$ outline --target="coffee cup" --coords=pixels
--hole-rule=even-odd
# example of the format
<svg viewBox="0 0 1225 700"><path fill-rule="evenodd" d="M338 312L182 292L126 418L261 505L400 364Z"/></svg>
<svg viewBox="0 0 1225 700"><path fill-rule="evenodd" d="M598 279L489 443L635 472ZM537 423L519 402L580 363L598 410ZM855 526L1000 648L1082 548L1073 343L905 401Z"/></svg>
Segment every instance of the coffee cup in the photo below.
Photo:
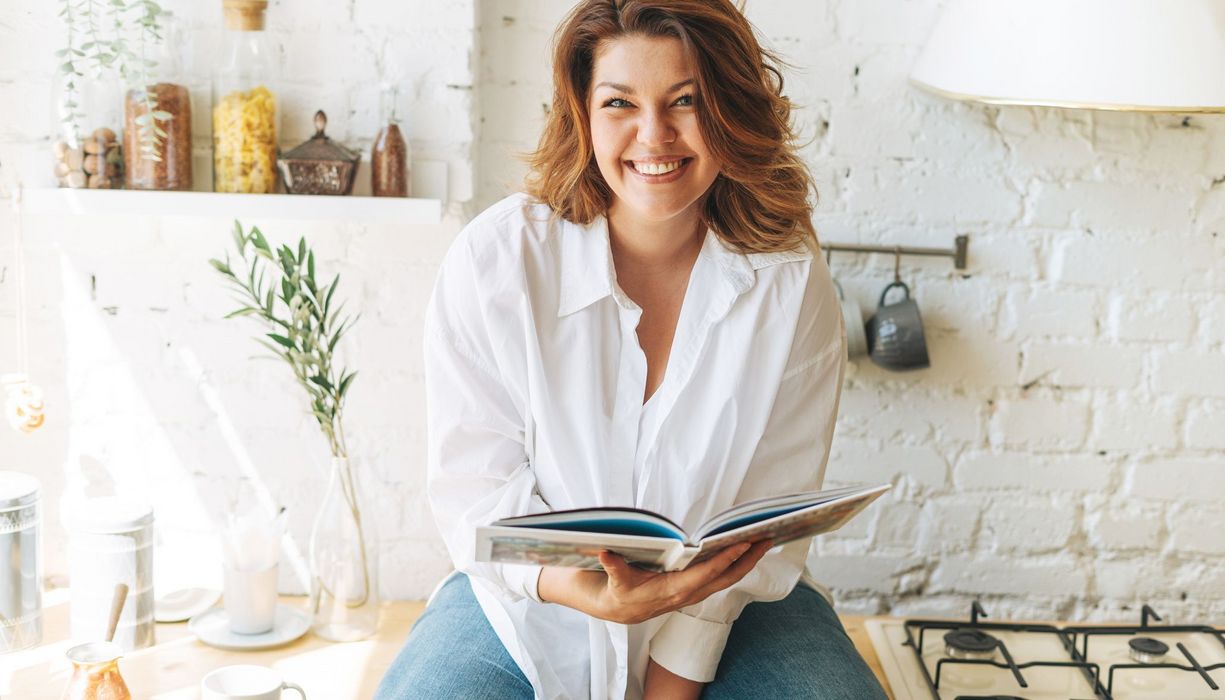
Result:
<svg viewBox="0 0 1225 700"><path fill-rule="evenodd" d="M895 281L887 286L882 292L875 315L868 321L866 330L869 355L874 363L884 368L892 370L906 370L930 367L930 362L917 303L911 298L909 289L903 282ZM901 289L904 294L903 300L886 304L888 293L895 288Z"/></svg>
<svg viewBox="0 0 1225 700"><path fill-rule="evenodd" d="M273 630L275 623L277 603L277 565L256 571L243 571L226 565L224 571L224 606L231 631L237 634L263 634Z"/></svg>
<svg viewBox="0 0 1225 700"><path fill-rule="evenodd" d="M283 690L294 690L305 700L307 695L299 686L284 681L274 669L256 665L234 665L219 668L206 675L201 682L201 692L203 700L281 700Z"/></svg>
<svg viewBox="0 0 1225 700"><path fill-rule="evenodd" d="M848 358L852 359L868 354L868 348L862 312L857 300L847 298L839 282L834 280L840 303L841 312L843 317L847 342Z"/></svg>

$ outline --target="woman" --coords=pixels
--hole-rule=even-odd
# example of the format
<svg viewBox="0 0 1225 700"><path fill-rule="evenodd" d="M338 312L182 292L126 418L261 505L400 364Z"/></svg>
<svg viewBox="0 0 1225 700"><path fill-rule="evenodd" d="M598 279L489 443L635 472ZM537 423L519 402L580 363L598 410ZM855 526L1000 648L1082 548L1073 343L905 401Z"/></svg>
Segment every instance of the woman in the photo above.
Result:
<svg viewBox="0 0 1225 700"><path fill-rule="evenodd" d="M798 583L803 573L809 541L731 549L680 572L657 575L631 567L610 552L600 555L605 572L474 562L474 528L502 517L589 506L633 506L660 512L688 529L722 509L753 498L820 488L846 361L839 307L810 222L812 178L792 149L788 101L781 95L782 79L729 0L587 0L578 4L559 29L554 59L555 97L524 195L512 196L480 215L461 233L446 257L428 311L425 349L429 422L429 493L436 518L458 572L441 585L380 688L379 698L498 698L745 697L883 698L883 694L820 593Z"/></svg>

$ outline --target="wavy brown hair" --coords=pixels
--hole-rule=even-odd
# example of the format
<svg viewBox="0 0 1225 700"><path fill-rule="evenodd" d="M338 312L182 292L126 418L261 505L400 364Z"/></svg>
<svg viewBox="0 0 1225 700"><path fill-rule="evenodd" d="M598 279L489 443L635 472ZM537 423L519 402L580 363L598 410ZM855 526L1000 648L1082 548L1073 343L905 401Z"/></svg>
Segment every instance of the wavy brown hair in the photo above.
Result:
<svg viewBox="0 0 1225 700"><path fill-rule="evenodd" d="M599 171L590 135L588 103L595 58L601 42L630 34L678 38L695 71L697 116L703 139L720 166L720 173L708 191L702 209L703 222L731 247L744 253L795 250L805 238L817 238L810 218L817 191L811 173L795 151L795 136L790 121L791 103L783 94L782 61L759 45L751 25L729 0L583 0L560 25L554 39L552 106L537 150L528 156L530 171L525 182L528 195L551 206L556 215L585 225L610 208L613 193Z"/></svg>

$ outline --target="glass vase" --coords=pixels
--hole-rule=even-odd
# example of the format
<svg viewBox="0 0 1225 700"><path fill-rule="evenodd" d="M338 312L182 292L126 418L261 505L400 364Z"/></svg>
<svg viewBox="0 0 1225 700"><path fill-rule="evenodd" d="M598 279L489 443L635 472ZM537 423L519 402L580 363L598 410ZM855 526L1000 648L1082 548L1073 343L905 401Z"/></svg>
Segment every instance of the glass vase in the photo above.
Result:
<svg viewBox="0 0 1225 700"><path fill-rule="evenodd" d="M312 630L320 637L334 641L353 641L370 637L377 630L379 611L377 571L377 539L372 516L365 508L355 470L347 458L333 458L328 488L312 529L310 544Z"/></svg>

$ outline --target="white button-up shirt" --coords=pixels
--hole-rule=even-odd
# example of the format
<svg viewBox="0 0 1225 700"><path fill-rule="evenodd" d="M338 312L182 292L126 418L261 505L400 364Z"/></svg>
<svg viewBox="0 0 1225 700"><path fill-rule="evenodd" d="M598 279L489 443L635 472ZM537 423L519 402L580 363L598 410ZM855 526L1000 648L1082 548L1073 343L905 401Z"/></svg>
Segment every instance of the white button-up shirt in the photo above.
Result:
<svg viewBox="0 0 1225 700"><path fill-rule="evenodd" d="M500 518L544 511L600 506L630 506L658 512L690 530L723 509L754 498L817 489L822 484L845 368L845 339L838 301L824 260L810 251L742 255L708 232L691 274L662 383L644 407L647 364L635 333L642 311L617 285L605 217L585 227L555 217L547 206L514 194L480 215L462 231L445 257L426 316L425 353L429 423L428 490L435 517L456 567L470 575L474 593L496 633L541 698L640 698L649 657L685 678L712 680L731 627L747 603L785 598L804 572L808 540L774 549L739 583L685 609L630 626L598 620L568 607L540 603L536 590L539 566L475 563L475 528Z"/></svg>

